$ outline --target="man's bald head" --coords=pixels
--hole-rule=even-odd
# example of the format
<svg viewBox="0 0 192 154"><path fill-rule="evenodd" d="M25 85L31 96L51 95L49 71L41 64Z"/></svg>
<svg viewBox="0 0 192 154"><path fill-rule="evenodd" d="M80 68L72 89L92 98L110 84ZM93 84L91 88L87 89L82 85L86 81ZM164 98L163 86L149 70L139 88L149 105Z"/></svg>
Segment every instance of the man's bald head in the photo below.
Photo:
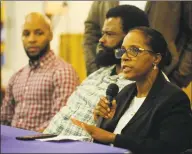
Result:
<svg viewBox="0 0 192 154"><path fill-rule="evenodd" d="M25 21L23 26L22 37L23 44L26 52L28 56L31 60L37 60L40 58L50 50L50 41L51 41L53 36L49 19L41 14L36 12L32 12L25 17Z"/></svg>
<svg viewBox="0 0 192 154"><path fill-rule="evenodd" d="M51 32L52 31L51 22L48 18L48 17L41 14L37 12L33 12L31 13L27 15L26 14L25 21L24 25L28 23L33 23L31 24L40 23L41 24L47 29Z"/></svg>

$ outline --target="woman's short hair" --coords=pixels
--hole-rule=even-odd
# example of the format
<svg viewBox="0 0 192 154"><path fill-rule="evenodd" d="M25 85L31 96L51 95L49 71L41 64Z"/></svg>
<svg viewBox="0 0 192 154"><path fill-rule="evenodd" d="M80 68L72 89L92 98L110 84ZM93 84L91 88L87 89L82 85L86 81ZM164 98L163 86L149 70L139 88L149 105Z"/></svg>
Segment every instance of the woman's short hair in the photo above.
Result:
<svg viewBox="0 0 192 154"><path fill-rule="evenodd" d="M158 66L162 70L165 65L169 65L171 61L171 55L168 49L168 46L165 39L161 33L154 29L147 27L142 26L140 27L136 27L131 29L129 32L133 31L137 31L136 30L141 32L146 36L148 40L147 39L147 43L151 48L154 53L159 53L162 57L162 58Z"/></svg>

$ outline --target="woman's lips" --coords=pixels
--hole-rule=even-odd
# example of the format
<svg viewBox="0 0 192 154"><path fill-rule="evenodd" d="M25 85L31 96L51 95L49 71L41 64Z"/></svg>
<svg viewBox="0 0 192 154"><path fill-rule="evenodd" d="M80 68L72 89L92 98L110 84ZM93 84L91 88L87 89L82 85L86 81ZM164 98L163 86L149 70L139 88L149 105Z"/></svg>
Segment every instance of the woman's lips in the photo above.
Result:
<svg viewBox="0 0 192 154"><path fill-rule="evenodd" d="M123 72L126 72L124 73L129 72L132 70L132 67L128 66L124 66L126 65L122 66Z"/></svg>

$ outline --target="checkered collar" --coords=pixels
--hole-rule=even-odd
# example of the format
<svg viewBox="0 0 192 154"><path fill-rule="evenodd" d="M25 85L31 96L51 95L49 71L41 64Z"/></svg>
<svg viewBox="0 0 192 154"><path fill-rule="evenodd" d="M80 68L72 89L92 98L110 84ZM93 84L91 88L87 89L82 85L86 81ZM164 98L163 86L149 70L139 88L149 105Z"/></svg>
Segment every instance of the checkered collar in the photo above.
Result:
<svg viewBox="0 0 192 154"><path fill-rule="evenodd" d="M40 67L46 66L53 61L56 57L53 51L51 50L49 50L45 55L38 60L34 61L29 60L29 65L31 69L35 69L39 67L42 68Z"/></svg>

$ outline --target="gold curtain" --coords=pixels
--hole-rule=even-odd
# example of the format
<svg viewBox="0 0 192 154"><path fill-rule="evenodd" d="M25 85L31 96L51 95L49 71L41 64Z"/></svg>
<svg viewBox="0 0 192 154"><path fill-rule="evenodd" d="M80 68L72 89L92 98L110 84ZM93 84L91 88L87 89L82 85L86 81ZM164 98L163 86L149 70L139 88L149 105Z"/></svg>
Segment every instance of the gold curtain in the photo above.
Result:
<svg viewBox="0 0 192 154"><path fill-rule="evenodd" d="M82 44L83 40L83 34L61 34L60 37L60 43L59 56L63 58L64 60L72 65L78 74L80 78L80 81L84 80L86 77L86 68L85 64L83 48Z"/></svg>
<svg viewBox="0 0 192 154"><path fill-rule="evenodd" d="M183 88L183 89L188 96L191 102L191 108L192 106L192 80L189 85L187 86L189 87Z"/></svg>

